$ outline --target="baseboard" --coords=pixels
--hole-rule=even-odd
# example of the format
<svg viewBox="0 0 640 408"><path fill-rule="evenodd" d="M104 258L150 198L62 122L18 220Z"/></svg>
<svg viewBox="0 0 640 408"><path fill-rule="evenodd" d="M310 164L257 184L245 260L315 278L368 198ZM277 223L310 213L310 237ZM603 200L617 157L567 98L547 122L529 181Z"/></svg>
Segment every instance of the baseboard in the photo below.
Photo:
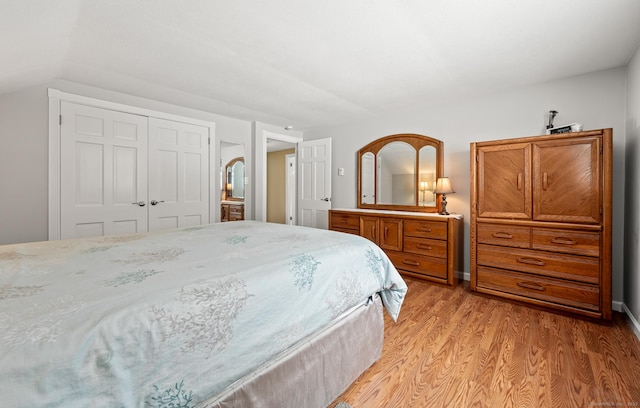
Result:
<svg viewBox="0 0 640 408"><path fill-rule="evenodd" d="M456 271L455 273L457 278L462 280L469 281L470 281L470 273L468 272Z"/></svg>
<svg viewBox="0 0 640 408"><path fill-rule="evenodd" d="M624 314L623 303L624 302L618 301L612 301L612 310L619 312L623 312Z"/></svg>
<svg viewBox="0 0 640 408"><path fill-rule="evenodd" d="M622 309L623 309L626 314L628 319L629 319L631 327L638 339L640 339L640 324L633 314L624 303L621 302Z"/></svg>

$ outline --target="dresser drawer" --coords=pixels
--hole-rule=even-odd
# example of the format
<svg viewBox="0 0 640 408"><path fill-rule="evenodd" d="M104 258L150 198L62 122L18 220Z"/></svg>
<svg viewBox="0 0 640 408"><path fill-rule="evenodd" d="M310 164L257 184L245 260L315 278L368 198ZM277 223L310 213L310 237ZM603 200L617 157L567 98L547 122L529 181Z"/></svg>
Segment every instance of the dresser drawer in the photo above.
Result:
<svg viewBox="0 0 640 408"><path fill-rule="evenodd" d="M441 258L447 258L447 242L445 241L413 237L408 236L404 238L404 251L407 252L416 254L436 257Z"/></svg>
<svg viewBox="0 0 640 408"><path fill-rule="evenodd" d="M415 254L392 251L385 251L395 267L399 270L403 270L412 272L441 279L447 279L447 263L446 259L423 256Z"/></svg>
<svg viewBox="0 0 640 408"><path fill-rule="evenodd" d="M427 221L410 219L404 220L404 235L409 236L445 240L447 239L447 222Z"/></svg>
<svg viewBox="0 0 640 408"><path fill-rule="evenodd" d="M600 310L599 302L600 294L597 286L590 285L576 282L572 282L515 272L507 271L484 267L477 267L477 283L478 287L489 289L521 296L589 310L594 311Z"/></svg>
<svg viewBox="0 0 640 408"><path fill-rule="evenodd" d="M572 280L595 284L599 283L599 260L595 258L561 254L557 254L541 251L518 249L479 244L477 248L477 264L481 265L532 273L552 277Z"/></svg>
<svg viewBox="0 0 640 408"><path fill-rule="evenodd" d="M594 232L569 230L551 229L533 228L532 241L532 247L535 249L596 257L600 256L600 232Z"/></svg>
<svg viewBox="0 0 640 408"><path fill-rule="evenodd" d="M524 226L516 226L485 223L477 223L477 237L478 243L515 247L524 248L531 248L531 228Z"/></svg>
<svg viewBox="0 0 640 408"><path fill-rule="evenodd" d="M347 229L359 231L360 227L360 216L358 215L331 212L330 219L330 224L332 229L341 230Z"/></svg>

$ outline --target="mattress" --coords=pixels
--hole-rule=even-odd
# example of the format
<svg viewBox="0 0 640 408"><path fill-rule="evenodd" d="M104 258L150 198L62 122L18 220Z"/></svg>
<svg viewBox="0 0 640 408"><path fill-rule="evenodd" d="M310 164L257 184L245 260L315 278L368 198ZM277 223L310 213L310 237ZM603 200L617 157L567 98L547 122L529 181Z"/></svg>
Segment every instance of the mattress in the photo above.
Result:
<svg viewBox="0 0 640 408"><path fill-rule="evenodd" d="M347 313L378 293L387 312L396 319L407 287L385 254L370 241L353 235L323 230L251 221L242 221L142 234L0 246L0 392L9 407L62 406L123 406L127 407L198 406L214 400L240 381L341 319Z"/></svg>

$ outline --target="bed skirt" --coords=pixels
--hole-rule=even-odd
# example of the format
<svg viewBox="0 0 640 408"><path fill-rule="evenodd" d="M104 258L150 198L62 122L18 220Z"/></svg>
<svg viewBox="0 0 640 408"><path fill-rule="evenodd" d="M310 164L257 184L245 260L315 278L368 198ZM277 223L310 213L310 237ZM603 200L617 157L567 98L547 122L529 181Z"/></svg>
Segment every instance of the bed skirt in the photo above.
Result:
<svg viewBox="0 0 640 408"><path fill-rule="evenodd" d="M277 360L267 363L251 374L233 384L224 392L201 406L208 408L296 407L326 407L348 388L355 380L381 356L384 332L384 322L380 297L376 295L373 300L356 308L324 330L303 341L280 356Z"/></svg>

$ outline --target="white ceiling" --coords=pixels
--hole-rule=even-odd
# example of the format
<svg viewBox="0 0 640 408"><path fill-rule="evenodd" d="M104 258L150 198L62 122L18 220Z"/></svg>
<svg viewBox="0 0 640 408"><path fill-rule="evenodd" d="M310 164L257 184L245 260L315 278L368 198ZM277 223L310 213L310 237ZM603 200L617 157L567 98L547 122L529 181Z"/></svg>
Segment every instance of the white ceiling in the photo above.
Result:
<svg viewBox="0 0 640 408"><path fill-rule="evenodd" d="M249 1L215 0L0 0L0 94L61 79L237 117L280 125L291 124L298 129L343 122L417 104L430 104L625 65L640 44L640 0L627 0L269 0Z"/></svg>

